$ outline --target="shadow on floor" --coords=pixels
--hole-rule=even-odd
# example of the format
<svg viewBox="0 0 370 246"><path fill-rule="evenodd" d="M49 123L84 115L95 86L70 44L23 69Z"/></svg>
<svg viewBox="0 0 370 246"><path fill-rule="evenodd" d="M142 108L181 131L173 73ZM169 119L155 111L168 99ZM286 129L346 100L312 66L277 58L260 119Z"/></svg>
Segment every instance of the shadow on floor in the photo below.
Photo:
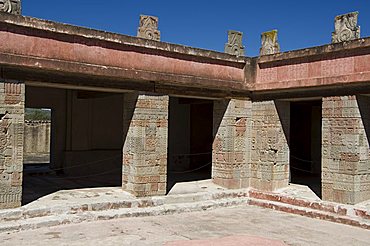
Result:
<svg viewBox="0 0 370 246"><path fill-rule="evenodd" d="M322 196L321 178L320 174L310 174L306 172L302 172L298 170L291 170L291 183L296 184L304 185L308 186L321 200Z"/></svg>
<svg viewBox="0 0 370 246"><path fill-rule="evenodd" d="M122 172L118 172L99 175L79 176L58 175L53 171L50 168L48 164L29 164L25 165L24 164L22 198L22 206L34 201L42 197L60 190L64 190L86 188L110 187L121 186L122 182Z"/></svg>
<svg viewBox="0 0 370 246"><path fill-rule="evenodd" d="M167 182L167 193L171 190L176 183L183 182L197 181L211 179L211 167L206 167L199 170L198 170L190 172L183 171L185 172L180 172L168 171Z"/></svg>

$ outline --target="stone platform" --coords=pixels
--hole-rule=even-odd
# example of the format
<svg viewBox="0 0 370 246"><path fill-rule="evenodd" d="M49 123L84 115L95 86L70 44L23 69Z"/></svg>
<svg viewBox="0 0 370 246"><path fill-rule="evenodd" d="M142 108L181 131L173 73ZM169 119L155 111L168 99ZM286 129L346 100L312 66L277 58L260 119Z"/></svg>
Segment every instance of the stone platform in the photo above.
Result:
<svg viewBox="0 0 370 246"><path fill-rule="evenodd" d="M322 201L317 197L305 186L293 185L273 193L257 191L250 189L229 190L213 184L211 180L177 184L167 196L161 196L142 198L137 198L129 193L123 191L119 188L102 188L59 191L50 195L41 198L21 208L4 210L0 211L0 232L33 229L80 222L115 219L120 218L172 214L195 211L199 211L222 207L252 205L310 217L346 224L363 228L370 229L370 201L354 205L346 205Z"/></svg>

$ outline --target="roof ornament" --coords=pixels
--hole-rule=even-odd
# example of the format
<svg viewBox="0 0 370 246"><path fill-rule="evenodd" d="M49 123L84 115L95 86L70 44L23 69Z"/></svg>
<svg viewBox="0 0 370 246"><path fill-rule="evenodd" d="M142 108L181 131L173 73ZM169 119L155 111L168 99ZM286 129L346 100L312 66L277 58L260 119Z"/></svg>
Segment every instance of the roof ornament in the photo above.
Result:
<svg viewBox="0 0 370 246"><path fill-rule="evenodd" d="M20 15L21 13L21 0L0 0L0 12L4 12L12 14Z"/></svg>
<svg viewBox="0 0 370 246"><path fill-rule="evenodd" d="M360 38L360 26L357 25L359 12L353 12L342 15L336 16L335 19L335 30L332 34L332 43L338 43L352 40Z"/></svg>
<svg viewBox="0 0 370 246"><path fill-rule="evenodd" d="M238 56L244 56L245 54L245 48L242 43L243 33L238 31L230 30L228 32L228 41L225 45L225 53Z"/></svg>
<svg viewBox="0 0 370 246"><path fill-rule="evenodd" d="M153 16L141 15L140 16L140 22L137 35L138 37L147 39L152 40L160 41L160 32L158 29L158 17Z"/></svg>

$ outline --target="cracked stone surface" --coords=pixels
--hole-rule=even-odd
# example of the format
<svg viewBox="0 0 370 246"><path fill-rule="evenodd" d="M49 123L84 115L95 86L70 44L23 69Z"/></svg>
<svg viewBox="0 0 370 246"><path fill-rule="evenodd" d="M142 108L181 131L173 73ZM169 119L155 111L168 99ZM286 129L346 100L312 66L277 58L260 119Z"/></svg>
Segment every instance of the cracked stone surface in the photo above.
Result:
<svg viewBox="0 0 370 246"><path fill-rule="evenodd" d="M242 206L230 208L224 208L208 211L163 216L136 218L130 218L108 221L102 221L72 225L66 225L21 232L0 234L0 241L2 245L102 245L162 245L166 243L170 245L196 245L197 240L206 240L202 242L216 242L210 245L222 245L221 243L228 240L230 246L230 237L235 239L235 243L239 242L244 238L256 238L253 244L234 244L238 245L264 245L256 243L260 240L264 241L274 240L272 245L280 245L285 244L292 245L368 245L370 237L370 231L345 225L312 219L290 214L249 206ZM247 243L247 239L241 242Z"/></svg>

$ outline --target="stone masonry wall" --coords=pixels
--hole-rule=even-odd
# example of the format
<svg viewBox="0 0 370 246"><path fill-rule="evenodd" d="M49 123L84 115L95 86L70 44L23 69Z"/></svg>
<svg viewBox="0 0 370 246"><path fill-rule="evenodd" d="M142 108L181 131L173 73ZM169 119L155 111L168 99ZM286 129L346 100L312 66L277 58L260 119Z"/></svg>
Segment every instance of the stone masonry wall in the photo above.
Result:
<svg viewBox="0 0 370 246"><path fill-rule="evenodd" d="M227 188L244 188L249 187L249 180L250 138L249 134L251 125L251 101L244 100L230 99L232 100L214 101L214 118L213 122L214 126L214 138L212 158L212 174L213 182Z"/></svg>
<svg viewBox="0 0 370 246"><path fill-rule="evenodd" d="M290 117L289 102L282 102L266 101L264 102L253 102L252 110L251 149L251 168L250 172L251 178L251 187L266 191L272 191L287 186L289 181L289 148L288 143L289 137L289 121Z"/></svg>
<svg viewBox="0 0 370 246"><path fill-rule="evenodd" d="M0 209L17 207L21 205L22 185L23 155L23 143L24 121L24 99L25 87L23 83L13 82L7 82L1 81L0 84Z"/></svg>
<svg viewBox="0 0 370 246"><path fill-rule="evenodd" d="M167 153L168 117L169 96L139 94L137 93L131 93L124 96L124 130L123 165L123 189L132 193L137 196L166 195Z"/></svg>
<svg viewBox="0 0 370 246"><path fill-rule="evenodd" d="M34 121L26 121L24 128L24 144L23 148L24 158L24 163L50 163L50 153L51 121L38 121L32 120Z"/></svg>
<svg viewBox="0 0 370 246"><path fill-rule="evenodd" d="M370 101L368 97L358 96L343 96L341 97L328 97L323 99L323 109L322 157L322 184L323 200L332 201L342 203L354 204L365 200L370 199L370 164L369 143L368 138L370 131L369 120L370 122Z"/></svg>

